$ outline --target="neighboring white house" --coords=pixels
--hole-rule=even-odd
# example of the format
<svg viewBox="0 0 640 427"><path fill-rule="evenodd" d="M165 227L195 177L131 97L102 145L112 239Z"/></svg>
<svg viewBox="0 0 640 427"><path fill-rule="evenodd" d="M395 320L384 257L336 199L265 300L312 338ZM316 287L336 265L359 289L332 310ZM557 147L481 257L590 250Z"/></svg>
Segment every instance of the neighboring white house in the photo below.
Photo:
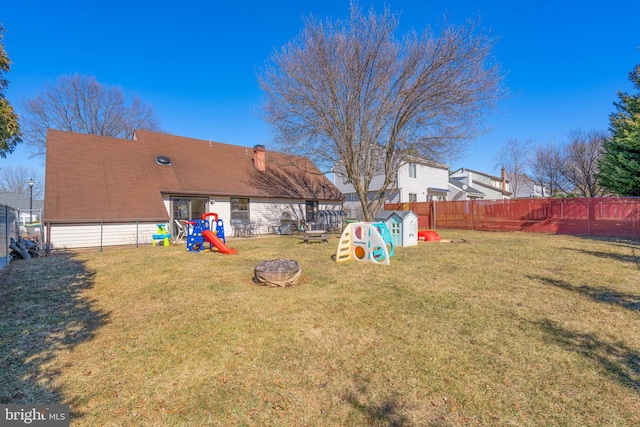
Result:
<svg viewBox="0 0 640 427"><path fill-rule="evenodd" d="M525 176L521 176L519 180L518 189L517 188L516 198L537 198L550 197L551 195L550 189L548 187L544 187L530 179L529 177Z"/></svg>
<svg viewBox="0 0 640 427"><path fill-rule="evenodd" d="M449 166L430 160L414 158L412 162L402 165L398 171L395 183L389 189L389 195L385 201L388 203L421 202L433 200L447 200L449 176ZM345 178L334 169L333 184L346 196L343 207L348 218L362 218L361 204L352 184L348 183ZM385 177L381 174L375 176L369 188L369 198L381 188Z"/></svg>
<svg viewBox="0 0 640 427"><path fill-rule="evenodd" d="M472 187L467 184L468 180L450 178L449 183L449 188L450 192L447 200L451 201L466 200L480 200L484 199L485 195L483 192Z"/></svg>
<svg viewBox="0 0 640 427"><path fill-rule="evenodd" d="M486 200L493 200L510 199L512 194L511 191L510 181L507 179L503 170L501 178L492 175L470 169L460 168L450 174L450 179L448 183L449 193L447 200L475 200L479 199Z"/></svg>

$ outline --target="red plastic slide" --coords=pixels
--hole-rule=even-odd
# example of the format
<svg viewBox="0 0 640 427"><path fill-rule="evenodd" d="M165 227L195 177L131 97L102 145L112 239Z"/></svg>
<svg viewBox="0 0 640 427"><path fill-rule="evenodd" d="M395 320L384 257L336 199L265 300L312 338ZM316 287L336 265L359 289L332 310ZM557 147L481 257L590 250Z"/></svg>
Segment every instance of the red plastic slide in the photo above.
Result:
<svg viewBox="0 0 640 427"><path fill-rule="evenodd" d="M204 230L202 234L203 238L208 242L215 246L221 253L226 254L237 254L237 251L234 249L229 247L219 238L210 230Z"/></svg>

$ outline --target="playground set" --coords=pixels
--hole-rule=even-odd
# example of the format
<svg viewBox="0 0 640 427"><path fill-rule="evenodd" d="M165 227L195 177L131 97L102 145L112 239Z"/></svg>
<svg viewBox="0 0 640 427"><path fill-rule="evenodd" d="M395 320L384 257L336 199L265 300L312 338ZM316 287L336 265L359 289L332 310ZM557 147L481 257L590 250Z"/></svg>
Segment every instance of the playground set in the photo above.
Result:
<svg viewBox="0 0 640 427"><path fill-rule="evenodd" d="M346 225L340 238L336 253L336 262L345 262L351 260L366 262L382 265L390 265L390 259L395 253L395 246L390 232L385 222L353 222ZM213 251L214 246L221 254L237 254L236 250L227 246L225 237L223 220L218 217L217 213L205 213L200 220L186 221L187 231L186 247L190 252ZM153 243L154 247L157 241L162 242L164 246L169 246L169 239L172 235L167 232L165 224L158 224L158 233L153 235ZM419 231L417 240L426 241L437 241L441 239L435 231ZM212 224L208 217L212 217L215 224L215 230L211 229ZM205 248L205 243L209 243L209 249Z"/></svg>
<svg viewBox="0 0 640 427"><path fill-rule="evenodd" d="M204 213L201 219L197 220L187 221L186 223L188 230L186 241L187 249L191 252L198 252L207 250L204 243L209 243L208 251L213 251L214 246L220 253L227 254L237 254L236 250L227 246L225 237L223 220L218 217L217 213ZM208 217L213 217L216 229L212 230L210 222Z"/></svg>
<svg viewBox="0 0 640 427"><path fill-rule="evenodd" d="M379 222L374 223L364 222L355 222L347 225L342 233L336 254L336 261L339 262L354 260L382 265L390 265L390 257L394 255L394 247L390 232L385 223Z"/></svg>

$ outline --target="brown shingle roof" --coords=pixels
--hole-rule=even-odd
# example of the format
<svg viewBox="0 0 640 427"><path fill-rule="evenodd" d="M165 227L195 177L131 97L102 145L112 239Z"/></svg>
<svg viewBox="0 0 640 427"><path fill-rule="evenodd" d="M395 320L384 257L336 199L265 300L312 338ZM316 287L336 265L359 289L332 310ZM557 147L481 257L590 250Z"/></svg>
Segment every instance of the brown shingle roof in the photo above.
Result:
<svg viewBox="0 0 640 427"><path fill-rule="evenodd" d="M47 138L44 221L54 223L108 221L166 221L168 217L161 193L172 194L249 197L314 199L328 201L341 201L343 195L307 158L266 151L266 172L258 172L253 165L253 149L148 131L136 131L136 140L126 140L53 130L49 130ZM170 158L171 165L162 165L155 162L158 155Z"/></svg>

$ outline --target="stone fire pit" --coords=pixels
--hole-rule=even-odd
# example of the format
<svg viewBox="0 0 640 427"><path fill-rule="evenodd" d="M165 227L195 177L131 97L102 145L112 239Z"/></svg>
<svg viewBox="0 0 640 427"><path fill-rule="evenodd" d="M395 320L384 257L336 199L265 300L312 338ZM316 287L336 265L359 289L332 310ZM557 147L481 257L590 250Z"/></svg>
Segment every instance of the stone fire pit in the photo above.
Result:
<svg viewBox="0 0 640 427"><path fill-rule="evenodd" d="M256 265L254 272L254 280L256 283L272 287L280 286L281 287L293 286L297 283L301 273L301 269L299 264L296 260L274 259L272 260L265 260Z"/></svg>

